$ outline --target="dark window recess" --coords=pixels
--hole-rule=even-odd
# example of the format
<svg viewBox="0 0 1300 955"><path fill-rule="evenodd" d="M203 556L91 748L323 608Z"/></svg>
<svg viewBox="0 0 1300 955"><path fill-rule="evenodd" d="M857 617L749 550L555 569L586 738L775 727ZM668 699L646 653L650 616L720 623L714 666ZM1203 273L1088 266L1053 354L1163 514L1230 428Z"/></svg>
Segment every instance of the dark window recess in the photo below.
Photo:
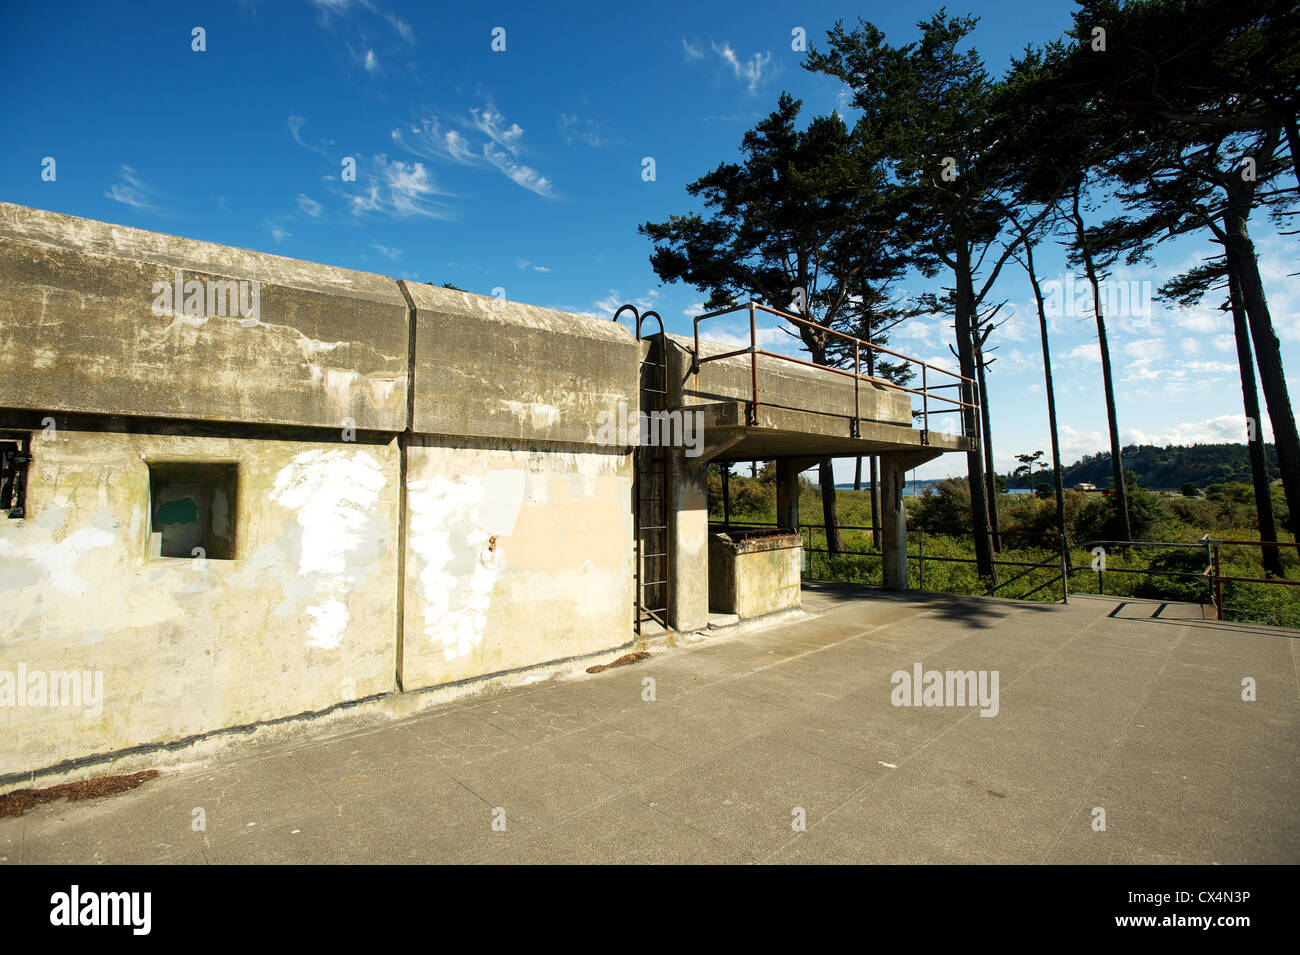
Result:
<svg viewBox="0 0 1300 955"><path fill-rule="evenodd" d="M151 532L160 536L159 556L166 558L191 558L199 556L209 559L235 559L238 470L234 463L159 462L149 464Z"/></svg>
<svg viewBox="0 0 1300 955"><path fill-rule="evenodd" d="M8 440L0 439L0 510L6 511L9 518L21 518L25 516L25 506L28 466L31 459L31 439L29 435Z"/></svg>

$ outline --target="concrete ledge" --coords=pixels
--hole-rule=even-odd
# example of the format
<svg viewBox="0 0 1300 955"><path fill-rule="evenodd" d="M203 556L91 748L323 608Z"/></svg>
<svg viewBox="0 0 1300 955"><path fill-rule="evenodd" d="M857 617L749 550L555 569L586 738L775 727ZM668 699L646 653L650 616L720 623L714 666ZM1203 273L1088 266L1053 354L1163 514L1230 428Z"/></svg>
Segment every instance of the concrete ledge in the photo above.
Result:
<svg viewBox="0 0 1300 955"><path fill-rule="evenodd" d="M407 305L393 279L2 203L0 207L0 407L47 412L72 412L344 428L398 432L406 427L408 344ZM202 314L186 314L186 303L200 304ZM179 277L181 311L174 310Z"/></svg>
<svg viewBox="0 0 1300 955"><path fill-rule="evenodd" d="M621 413L635 441L637 433L639 349L633 335L620 324L480 295L406 282L401 283L416 306L414 430L419 433L612 445L620 443L611 430L608 441L600 432L602 423L616 424Z"/></svg>

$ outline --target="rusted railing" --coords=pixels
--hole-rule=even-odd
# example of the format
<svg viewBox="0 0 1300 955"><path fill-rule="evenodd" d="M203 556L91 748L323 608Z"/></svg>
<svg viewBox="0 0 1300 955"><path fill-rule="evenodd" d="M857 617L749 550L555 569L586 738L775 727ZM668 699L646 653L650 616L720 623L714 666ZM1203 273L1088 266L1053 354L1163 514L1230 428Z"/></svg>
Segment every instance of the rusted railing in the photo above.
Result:
<svg viewBox="0 0 1300 955"><path fill-rule="evenodd" d="M922 443L928 443L929 431L930 399L954 406L934 409L934 414L972 409L974 424L968 432L964 420L961 432L966 438L974 438L978 433L979 410L977 382L957 373L797 316L752 301L746 305L733 306L696 316L694 320L694 363L695 387L699 389L699 368L703 363L750 354L752 395L748 414L750 425L756 424L759 405L758 356L785 361L852 378L854 382L854 415L851 434L857 438L861 419L860 383L864 382L921 397ZM756 311L762 311L794 324L814 329L853 344L853 371L757 348ZM749 318L750 346L706 357L701 357L699 327L701 321L746 309ZM862 373L863 349L897 358L920 367L921 389L916 389ZM929 372L936 372L955 378L954 382L931 386L928 381ZM959 398L953 398L933 393L947 388L958 388Z"/></svg>
<svg viewBox="0 0 1300 955"><path fill-rule="evenodd" d="M1286 548L1300 549L1300 542L1275 542L1212 538L1207 533L1197 542L1127 541L1102 540L1088 541L1080 545L1083 549L1091 551L1095 548L1103 551L1102 559L1094 561L1093 566L1074 568L1073 572L1095 572L1097 576L1098 594L1104 594L1104 574L1111 573L1201 579L1206 582L1208 595L1219 620L1224 620L1223 583L1252 583L1285 586L1300 586L1300 581L1279 577L1244 577L1222 574L1220 556L1221 547ZM1135 547L1146 547L1176 549L1204 549L1206 568L1198 572L1143 568L1107 567L1104 558L1107 548L1113 548L1122 552Z"/></svg>

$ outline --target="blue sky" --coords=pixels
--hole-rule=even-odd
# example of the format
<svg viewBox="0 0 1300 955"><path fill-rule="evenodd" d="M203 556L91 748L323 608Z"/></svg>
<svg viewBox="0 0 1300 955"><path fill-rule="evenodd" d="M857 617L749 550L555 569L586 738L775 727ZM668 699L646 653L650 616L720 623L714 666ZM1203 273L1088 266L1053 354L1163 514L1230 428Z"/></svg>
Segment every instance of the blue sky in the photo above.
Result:
<svg viewBox="0 0 1300 955"><path fill-rule="evenodd" d="M625 300L660 310L671 331L688 332L702 296L686 286L660 286L636 225L693 208L683 186L723 161L736 159L742 134L773 108L783 89L804 101L804 117L845 108L841 86L804 70L790 40L798 27L816 44L836 19L871 18L897 43L910 39L930 7L896 3L578 4L453 5L374 0L249 0L227 3L11 4L0 44L7 84L0 112L0 199L60 212L478 292L604 317ZM1117 316L1110 331L1124 441L1239 440L1244 430L1230 323L1213 307L1181 312L1153 303L1148 315ZM1028 284L1012 265L995 293L1016 312L1001 330L990 386L998 469L1014 466L1014 454L1048 448L1037 325ZM1088 313L1054 318L1052 341L1066 461L1107 446L1095 331ZM1057 36L1069 24L1070 3L981 1L948 9L982 17L974 41L995 71L1025 45ZM1300 298L1295 237L1276 237L1261 219L1255 226L1265 281L1289 371L1300 363ZM951 328L938 316L897 331L891 347L950 367ZM1156 270L1118 270L1114 282L1151 283L1212 253L1208 241L1189 240L1160 251ZM1048 247L1036 255L1046 281L1066 282L1064 258ZM959 472L963 463L951 455L920 470L922 478ZM45 156L57 162L54 182L40 177ZM738 324L711 329L714 339L739 334ZM195 27L204 30L205 51L192 50ZM504 29L504 51L492 50L495 28ZM907 286L914 293L937 287L918 278ZM654 181L642 178L647 156L654 160ZM355 160L355 182L342 176L348 158ZM842 462L836 476L851 479L852 462Z"/></svg>

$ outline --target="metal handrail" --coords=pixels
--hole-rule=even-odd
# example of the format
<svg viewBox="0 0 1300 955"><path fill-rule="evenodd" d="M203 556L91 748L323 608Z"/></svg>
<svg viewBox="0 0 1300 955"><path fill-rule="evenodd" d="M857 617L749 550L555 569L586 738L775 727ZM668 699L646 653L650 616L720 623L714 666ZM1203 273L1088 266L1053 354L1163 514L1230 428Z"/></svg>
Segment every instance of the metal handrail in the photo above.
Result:
<svg viewBox="0 0 1300 955"><path fill-rule="evenodd" d="M959 412L966 408L978 413L978 385L974 379L856 337L789 313L751 301L745 305L736 305L695 316L693 323L694 343L692 371L695 377L695 389L699 389L699 369L702 364L746 354L751 356L751 397L749 416L751 425L756 424L759 405L758 373L758 356L763 356L806 366L854 378L854 407L853 436L857 436L861 419L860 396L860 382L866 381L874 385L903 392L921 397L923 425L922 442L928 443L930 409L928 405L930 397L955 407L935 409L934 413ZM817 330L852 343L854 354L854 369L850 371L759 348L757 344L756 312L760 310L792 323ZM699 322L742 310L748 311L751 346L705 357L700 354ZM918 365L921 370L921 389L915 389L861 372L861 355L864 348ZM954 387L969 392L970 402L933 393L937 389ZM940 372L958 380L947 384L930 386L927 379L930 371Z"/></svg>
<svg viewBox="0 0 1300 955"><path fill-rule="evenodd" d="M1071 572L1096 570L1099 594L1104 594L1104 573L1137 574L1151 576L1205 578L1218 620L1224 620L1223 583L1250 583L1300 586L1300 580L1293 580L1282 577L1244 577L1222 574L1220 562L1220 547L1226 546L1285 547L1300 548L1300 542L1276 541L1278 542L1212 538L1208 533L1195 542L1135 541L1086 541L1077 546L1086 550L1113 545L1120 548L1139 547L1188 548L1204 549L1206 555L1206 569L1198 573L1176 571L1109 567L1099 564L1096 568L1078 567Z"/></svg>

